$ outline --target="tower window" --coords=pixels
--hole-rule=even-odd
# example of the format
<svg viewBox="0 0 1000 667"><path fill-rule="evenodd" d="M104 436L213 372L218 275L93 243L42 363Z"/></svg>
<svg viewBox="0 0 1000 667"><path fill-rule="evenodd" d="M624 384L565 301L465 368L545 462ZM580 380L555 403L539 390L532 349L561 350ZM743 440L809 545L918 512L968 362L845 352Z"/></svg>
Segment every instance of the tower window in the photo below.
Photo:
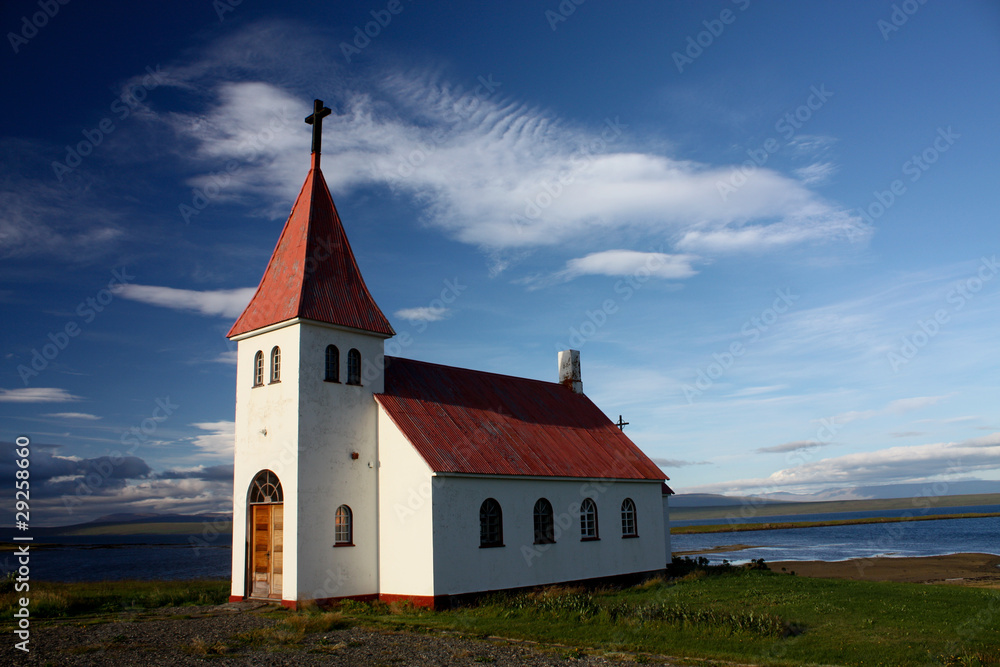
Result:
<svg viewBox="0 0 1000 667"><path fill-rule="evenodd" d="M553 509L550 502L546 498L541 498L535 503L533 512L534 518L534 543L539 544L549 544L555 542Z"/></svg>
<svg viewBox="0 0 1000 667"><path fill-rule="evenodd" d="M622 503L621 507L622 537L637 537L636 512L634 501L627 497Z"/></svg>
<svg viewBox="0 0 1000 667"><path fill-rule="evenodd" d="M503 547L502 526L502 511L499 503L494 498L488 498L481 505L479 514L480 522L480 548Z"/></svg>
<svg viewBox="0 0 1000 667"><path fill-rule="evenodd" d="M262 351L257 351L254 358L253 385L254 387L263 386L264 368Z"/></svg>
<svg viewBox="0 0 1000 667"><path fill-rule="evenodd" d="M275 383L280 382L280 360L281 354L279 346L275 346L271 352L270 360L271 364L270 369L270 383Z"/></svg>
<svg viewBox="0 0 1000 667"><path fill-rule="evenodd" d="M325 371L324 380L328 382L339 382L339 351L337 347L333 345L328 345L325 352Z"/></svg>
<svg viewBox="0 0 1000 667"><path fill-rule="evenodd" d="M596 503L591 498L586 498L581 505L580 514L581 536L581 540L595 540L599 539L598 530L598 519Z"/></svg>
<svg viewBox="0 0 1000 667"><path fill-rule="evenodd" d="M352 349L348 352L347 363L347 383L354 385L361 385L361 353L356 349Z"/></svg>
<svg viewBox="0 0 1000 667"><path fill-rule="evenodd" d="M337 508L335 516L335 546L353 546L352 510L346 505L342 505Z"/></svg>

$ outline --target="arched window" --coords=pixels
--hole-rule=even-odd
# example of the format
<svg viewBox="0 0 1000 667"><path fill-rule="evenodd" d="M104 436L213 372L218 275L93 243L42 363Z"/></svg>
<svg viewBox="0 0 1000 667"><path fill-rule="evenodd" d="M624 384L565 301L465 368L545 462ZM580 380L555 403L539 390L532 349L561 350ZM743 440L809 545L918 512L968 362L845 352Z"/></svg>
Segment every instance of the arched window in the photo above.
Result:
<svg viewBox="0 0 1000 667"><path fill-rule="evenodd" d="M262 470L255 477L251 485L249 497L250 504L279 503L283 501L283 495L282 488L277 476L271 470Z"/></svg>
<svg viewBox="0 0 1000 667"><path fill-rule="evenodd" d="M361 383L361 357L360 352L356 349L352 349L348 352L347 363L347 384L360 385Z"/></svg>
<svg viewBox="0 0 1000 667"><path fill-rule="evenodd" d="M622 502L621 509L622 537L637 537L636 509L633 499L627 498Z"/></svg>
<svg viewBox="0 0 1000 667"><path fill-rule="evenodd" d="M534 542L537 544L555 543L553 510L550 502L546 498L541 498L535 503L533 512L534 518Z"/></svg>
<svg viewBox="0 0 1000 667"><path fill-rule="evenodd" d="M346 505L342 505L337 508L335 516L335 546L353 546L352 510Z"/></svg>
<svg viewBox="0 0 1000 667"><path fill-rule="evenodd" d="M254 358L253 385L255 387L263 385L264 370L263 357L262 351L257 351Z"/></svg>
<svg viewBox="0 0 1000 667"><path fill-rule="evenodd" d="M598 519L596 503L591 498L585 498L581 505L580 514L581 540L595 540L599 539L598 530Z"/></svg>
<svg viewBox="0 0 1000 667"><path fill-rule="evenodd" d="M325 354L325 373L324 380L328 382L339 382L339 351L337 347L333 345L328 345Z"/></svg>
<svg viewBox="0 0 1000 667"><path fill-rule="evenodd" d="M499 503L494 498L488 498L481 505L479 514L480 522L480 548L493 547L503 547L502 511Z"/></svg>
<svg viewBox="0 0 1000 667"><path fill-rule="evenodd" d="M281 354L279 346L275 346L271 351L270 360L271 365L270 368L270 383L276 383L280 381L280 358Z"/></svg>

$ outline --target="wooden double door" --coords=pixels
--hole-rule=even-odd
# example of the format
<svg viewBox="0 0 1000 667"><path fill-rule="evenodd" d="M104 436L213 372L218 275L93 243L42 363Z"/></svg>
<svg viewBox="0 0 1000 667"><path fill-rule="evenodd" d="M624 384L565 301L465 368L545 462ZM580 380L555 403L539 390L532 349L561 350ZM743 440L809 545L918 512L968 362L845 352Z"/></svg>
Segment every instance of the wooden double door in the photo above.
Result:
<svg viewBox="0 0 1000 667"><path fill-rule="evenodd" d="M251 511L249 569L250 597L259 598L280 599L282 591L283 551L283 503L253 504L249 506Z"/></svg>

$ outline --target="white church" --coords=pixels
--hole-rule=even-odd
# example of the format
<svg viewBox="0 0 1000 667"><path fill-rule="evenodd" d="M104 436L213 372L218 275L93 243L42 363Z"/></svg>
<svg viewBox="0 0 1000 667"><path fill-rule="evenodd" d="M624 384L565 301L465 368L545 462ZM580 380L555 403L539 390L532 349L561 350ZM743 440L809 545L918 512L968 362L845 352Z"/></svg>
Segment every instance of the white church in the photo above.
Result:
<svg viewBox="0 0 1000 667"><path fill-rule="evenodd" d="M312 165L253 298L227 335L238 347L231 600L270 599L292 608L344 598L412 601L415 605L440 607L469 594L557 583L636 579L661 572L671 558L667 487L664 473L582 392L579 352L570 349L558 355L558 382L545 382L386 356L383 345L395 332L365 286L320 167L321 122L330 112L319 100L306 122L313 125Z"/></svg>

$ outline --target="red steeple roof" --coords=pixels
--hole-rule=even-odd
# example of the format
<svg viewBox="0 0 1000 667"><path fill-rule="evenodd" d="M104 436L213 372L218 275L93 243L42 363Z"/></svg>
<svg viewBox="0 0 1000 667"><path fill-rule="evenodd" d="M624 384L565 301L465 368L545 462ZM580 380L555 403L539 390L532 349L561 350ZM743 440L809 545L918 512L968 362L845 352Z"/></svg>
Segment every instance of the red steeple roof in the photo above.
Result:
<svg viewBox="0 0 1000 667"><path fill-rule="evenodd" d="M303 318L380 334L389 337L396 333L369 293L358 267L327 185L319 167L319 153L313 153L311 167L255 294L227 335L232 337L294 318Z"/></svg>

